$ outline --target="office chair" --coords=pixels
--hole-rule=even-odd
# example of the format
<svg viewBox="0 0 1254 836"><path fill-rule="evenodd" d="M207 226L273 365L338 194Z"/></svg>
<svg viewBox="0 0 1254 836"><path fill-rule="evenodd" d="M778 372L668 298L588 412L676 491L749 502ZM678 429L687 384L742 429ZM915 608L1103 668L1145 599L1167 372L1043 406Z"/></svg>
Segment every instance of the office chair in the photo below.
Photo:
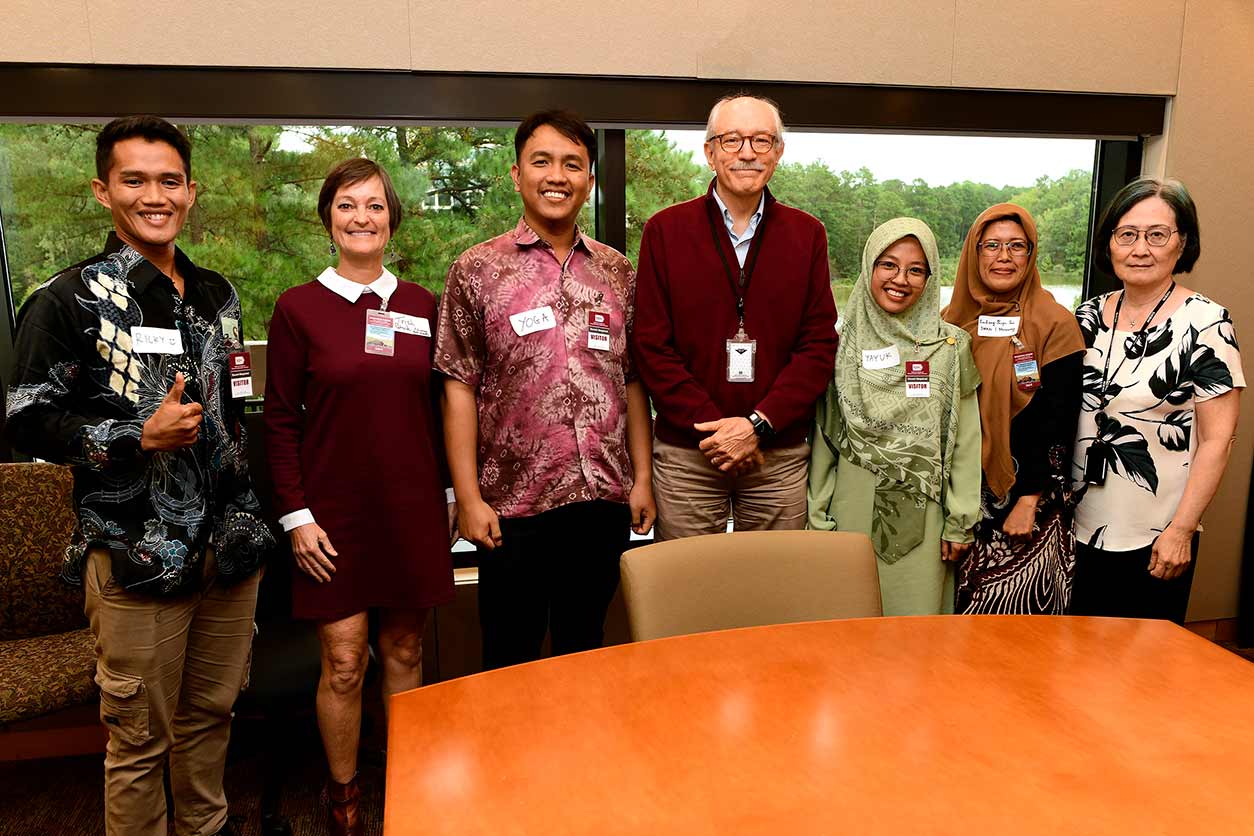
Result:
<svg viewBox="0 0 1254 836"><path fill-rule="evenodd" d="M731 628L829 619L880 616L882 612L875 552L868 537L860 533L816 531L768 531L705 535L661 542L628 551L621 559L623 590L632 640L636 641Z"/></svg>

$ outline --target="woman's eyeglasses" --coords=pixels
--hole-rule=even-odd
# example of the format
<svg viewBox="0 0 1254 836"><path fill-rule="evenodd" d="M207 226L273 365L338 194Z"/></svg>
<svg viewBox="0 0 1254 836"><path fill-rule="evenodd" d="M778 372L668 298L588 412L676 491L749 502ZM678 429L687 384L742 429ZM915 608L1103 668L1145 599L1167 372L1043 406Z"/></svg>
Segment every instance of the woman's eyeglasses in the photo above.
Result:
<svg viewBox="0 0 1254 836"><path fill-rule="evenodd" d="M1151 247L1160 248L1166 246L1173 236L1178 230L1162 225L1157 225L1143 229L1131 226L1117 227L1112 234L1112 240L1120 246L1127 247L1134 246L1143 233L1147 244Z"/></svg>

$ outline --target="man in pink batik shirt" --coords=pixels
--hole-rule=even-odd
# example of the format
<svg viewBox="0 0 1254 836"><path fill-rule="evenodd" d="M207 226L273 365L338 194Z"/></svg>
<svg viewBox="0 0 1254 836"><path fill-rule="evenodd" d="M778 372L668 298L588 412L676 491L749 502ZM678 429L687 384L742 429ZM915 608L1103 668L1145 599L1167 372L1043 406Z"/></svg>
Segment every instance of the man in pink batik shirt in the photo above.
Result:
<svg viewBox="0 0 1254 836"><path fill-rule="evenodd" d="M606 611L619 582L618 561L632 531L647 533L656 515L651 486L651 440L647 400L628 357L635 275L627 257L581 233L575 222L593 187L592 162L596 156L596 134L576 115L548 110L525 119L515 134L516 164L510 170L525 211L514 230L466 250L450 268L440 310L435 364L445 376L445 440L457 500L460 535L479 546L479 603L485 669L535 660L548 631L554 655L600 647Z"/></svg>

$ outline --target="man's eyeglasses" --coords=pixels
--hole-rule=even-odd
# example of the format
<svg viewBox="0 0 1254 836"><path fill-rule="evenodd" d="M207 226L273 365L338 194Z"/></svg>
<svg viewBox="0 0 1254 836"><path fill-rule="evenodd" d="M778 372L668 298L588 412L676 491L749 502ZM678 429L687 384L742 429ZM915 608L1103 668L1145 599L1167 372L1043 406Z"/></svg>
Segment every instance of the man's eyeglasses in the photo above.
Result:
<svg viewBox="0 0 1254 836"><path fill-rule="evenodd" d="M1162 225L1155 225L1143 230L1137 227L1127 226L1116 228L1111 235L1116 244L1125 247L1133 246L1143 234L1148 245L1152 247L1159 248L1166 246L1173 236L1178 230Z"/></svg>
<svg viewBox="0 0 1254 836"><path fill-rule="evenodd" d="M1017 258L1026 257L1032 250L1031 242L1019 239L1004 242L993 240L986 240L978 242L977 246L981 254L990 257L996 257L1004 247L1012 257Z"/></svg>
<svg viewBox="0 0 1254 836"><path fill-rule="evenodd" d="M778 141L777 137L772 134L758 134L748 137L733 132L707 137L707 142L716 142L726 153L739 153L745 141L749 141L751 149L757 154L764 154L770 152Z"/></svg>
<svg viewBox="0 0 1254 836"><path fill-rule="evenodd" d="M874 263L874 268L882 274L886 279L895 279L902 271L902 266L890 260L879 260ZM918 266L911 266L905 269L905 275L909 283L916 285L921 285L927 280L929 273L928 269Z"/></svg>

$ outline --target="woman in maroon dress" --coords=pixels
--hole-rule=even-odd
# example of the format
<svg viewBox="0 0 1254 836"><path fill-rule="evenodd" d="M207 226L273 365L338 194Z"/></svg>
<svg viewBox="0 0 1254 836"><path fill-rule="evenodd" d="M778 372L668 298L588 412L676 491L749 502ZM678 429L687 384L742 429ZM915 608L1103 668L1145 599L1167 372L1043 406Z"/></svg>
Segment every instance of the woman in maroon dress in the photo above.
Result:
<svg viewBox="0 0 1254 836"><path fill-rule="evenodd" d="M422 638L428 609L454 599L449 536L457 513L448 494L431 363L437 302L431 292L413 283L399 281L382 265L386 246L401 221L401 207L387 173L370 159L352 159L332 168L321 190L317 207L339 262L315 280L284 292L276 303L269 336L265 415L268 455L280 523L289 534L298 572L293 581L294 616L317 621L322 650L322 672L317 694L317 715L330 770L331 834L359 834L356 775L362 683L368 657L368 609L379 611L378 645L385 705L390 694L419 686Z"/></svg>

